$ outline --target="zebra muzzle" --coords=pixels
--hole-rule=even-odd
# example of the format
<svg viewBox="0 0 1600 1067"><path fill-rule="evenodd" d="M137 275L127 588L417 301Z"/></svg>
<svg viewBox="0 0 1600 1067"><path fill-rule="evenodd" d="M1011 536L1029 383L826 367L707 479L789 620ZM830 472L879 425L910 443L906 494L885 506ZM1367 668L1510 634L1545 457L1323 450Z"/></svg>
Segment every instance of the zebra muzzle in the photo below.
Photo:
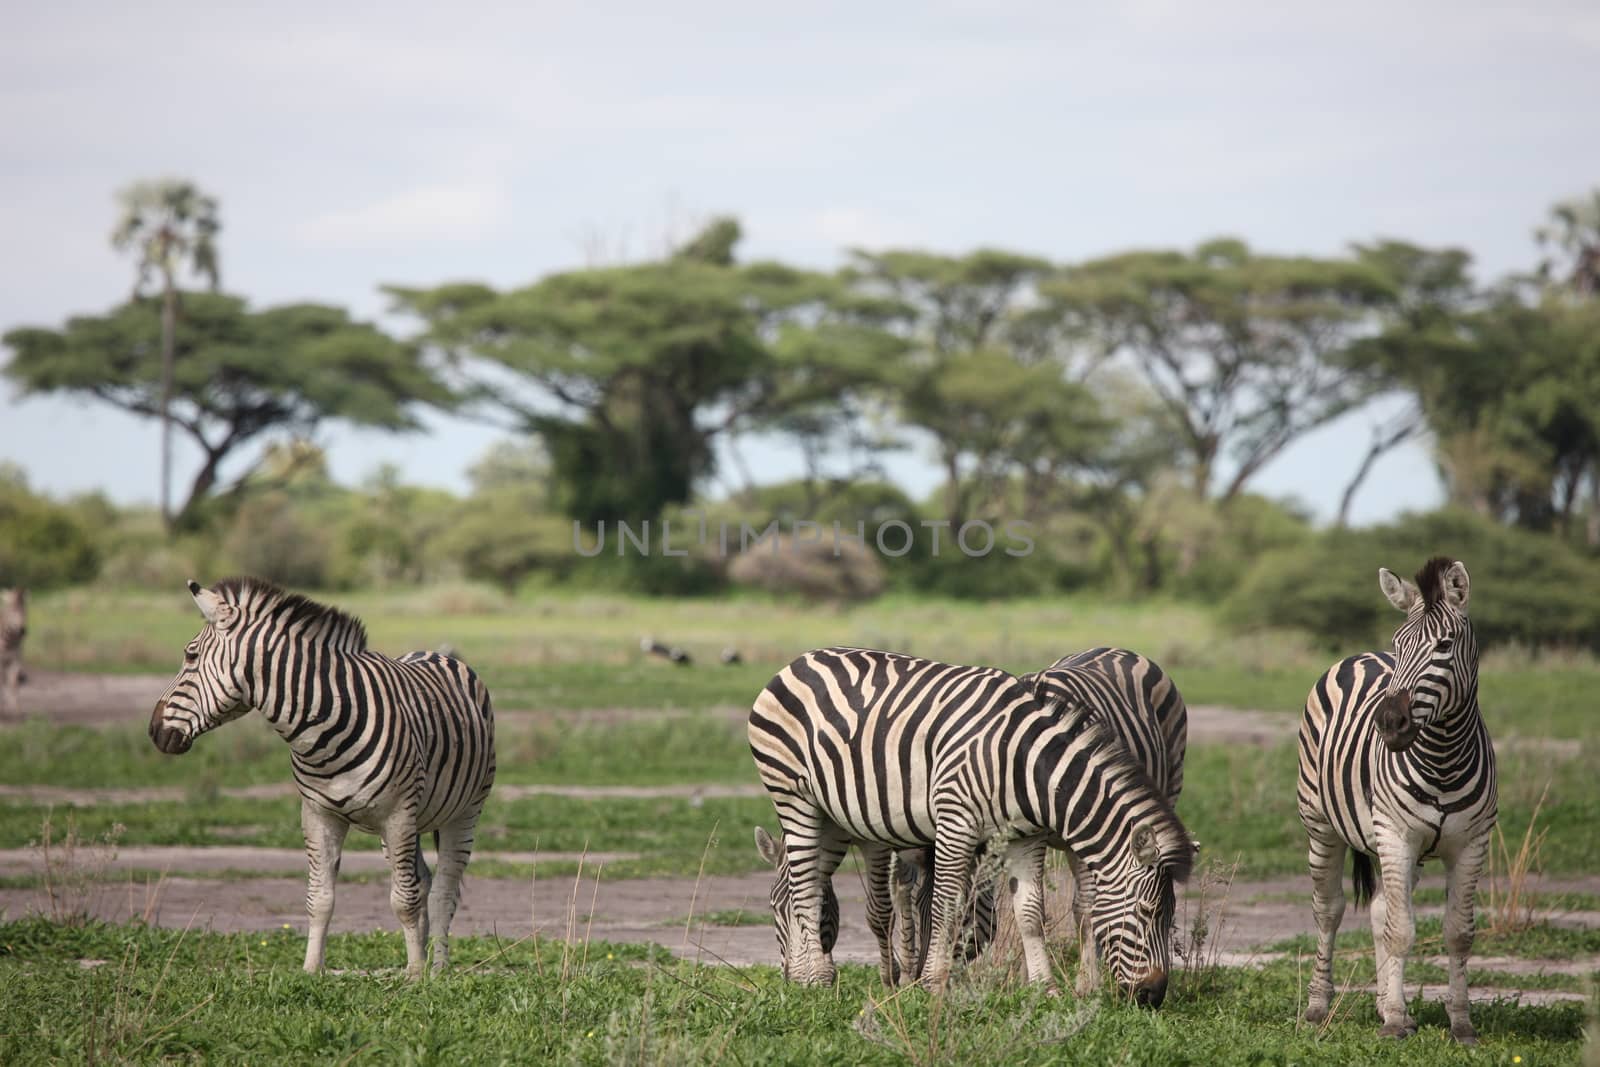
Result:
<svg viewBox="0 0 1600 1067"><path fill-rule="evenodd" d="M1411 694L1407 689L1387 692L1379 704L1375 718L1381 739L1387 748L1393 752L1402 752L1413 744L1421 730L1411 713Z"/></svg>
<svg viewBox="0 0 1600 1067"><path fill-rule="evenodd" d="M182 731L166 723L165 716L166 704L158 700L153 711L149 728L149 736L156 747L164 753L176 755L186 753L192 744L192 739Z"/></svg>

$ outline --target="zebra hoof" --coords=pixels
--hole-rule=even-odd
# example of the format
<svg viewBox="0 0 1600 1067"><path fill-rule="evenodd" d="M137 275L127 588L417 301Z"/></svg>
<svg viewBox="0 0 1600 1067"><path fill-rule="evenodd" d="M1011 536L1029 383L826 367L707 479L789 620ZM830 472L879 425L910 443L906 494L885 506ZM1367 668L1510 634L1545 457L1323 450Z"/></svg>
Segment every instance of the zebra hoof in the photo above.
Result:
<svg viewBox="0 0 1600 1067"><path fill-rule="evenodd" d="M1315 1005L1308 1006L1304 1014L1304 1018L1307 1023L1314 1024L1322 1024L1328 1017L1330 1009L1326 1006Z"/></svg>
<svg viewBox="0 0 1600 1067"><path fill-rule="evenodd" d="M1415 1024L1397 1023L1387 1023L1379 1029L1379 1037L1402 1039L1410 1036L1416 1032Z"/></svg>
<svg viewBox="0 0 1600 1067"><path fill-rule="evenodd" d="M1474 1028L1469 1022L1451 1026L1451 1036L1459 1044L1465 1047L1472 1047L1478 1045L1478 1038Z"/></svg>

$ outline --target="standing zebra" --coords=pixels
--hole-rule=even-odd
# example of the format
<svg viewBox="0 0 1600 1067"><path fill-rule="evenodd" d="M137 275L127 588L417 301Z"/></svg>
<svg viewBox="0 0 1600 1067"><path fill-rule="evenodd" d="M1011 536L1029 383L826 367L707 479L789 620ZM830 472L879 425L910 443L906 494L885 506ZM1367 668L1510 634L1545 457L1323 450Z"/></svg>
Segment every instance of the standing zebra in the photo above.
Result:
<svg viewBox="0 0 1600 1067"><path fill-rule="evenodd" d="M1352 850L1356 904L1370 897L1383 1035L1401 1037L1416 1031L1403 996L1403 969L1415 935L1412 894L1423 858L1441 857L1448 873L1444 938L1449 958L1448 1014L1453 1038L1464 1045L1477 1043L1469 1017L1466 970L1474 935L1474 898L1497 813L1495 756L1478 704L1478 648L1467 613L1470 580L1463 563L1437 556L1426 563L1412 584L1381 568L1378 583L1387 600L1408 616L1394 634L1394 653L1369 652L1348 658L1327 671L1309 694L1299 735L1298 807L1308 835L1318 949L1305 1016L1311 1023L1326 1019L1332 998L1332 948L1343 914L1342 870L1345 851ZM1374 897L1373 858L1377 858L1383 891Z"/></svg>
<svg viewBox="0 0 1600 1067"><path fill-rule="evenodd" d="M1047 670L1020 677L1043 700L1070 700L1108 726L1174 807L1181 792L1187 741L1187 711L1183 698L1169 676L1153 660L1126 649L1100 647L1062 657ZM921 875L933 858L926 853L902 852L895 855L895 903L902 944L901 972L915 975L920 968L920 954L926 950L932 883ZM1075 992L1087 996L1100 982L1099 955L1089 917L1095 896L1095 880L1091 872L1068 853L1075 884L1072 899L1075 925L1079 933L1081 965ZM1162 915L1154 925L1155 938L1148 942L1134 931L1116 943L1126 949L1151 949L1150 958L1111 960L1116 973L1167 972L1170 966L1170 932L1175 903L1169 880L1162 888ZM973 954L993 935L996 927L993 883L975 889L969 922ZM1112 921L1140 923L1137 916L1122 915Z"/></svg>
<svg viewBox="0 0 1600 1067"><path fill-rule="evenodd" d="M891 850L934 846L930 944L924 979L935 990L945 987L975 856L980 846L1005 841L1003 862L1017 884L1014 899L1030 980L1049 981L1040 905L1046 844L1070 849L1111 888L1097 896L1091 921L1112 959L1152 958L1144 952L1121 951L1120 940L1135 935L1150 941L1163 901L1145 872L1159 871L1161 883L1187 878L1193 847L1170 804L1102 723L1063 701L1043 701L1017 678L993 668L954 666L889 652L831 647L801 656L777 675L757 698L749 718L749 739L758 770L773 799L784 835L771 899L785 976L806 984L830 984L835 977L825 919L837 924L837 903L827 889L851 842L860 844L868 871L868 920L879 943L882 974L891 982L895 971L886 881ZM1114 976L1142 1002L1159 1001L1166 975L1120 971ZM1142 932L1112 919L1125 913L1146 918Z"/></svg>
<svg viewBox="0 0 1600 1067"><path fill-rule="evenodd" d="M22 678L22 647L27 629L27 590L16 588L0 590L0 713L10 714L19 708L18 688Z"/></svg>
<svg viewBox="0 0 1600 1067"><path fill-rule="evenodd" d="M207 624L185 650L183 667L153 710L149 733L158 749L180 755L203 733L258 708L290 746L293 772L302 798L302 825L307 845L309 934L304 967L313 974L321 969L343 843L350 826L380 835L392 874L391 904L406 937L408 977L421 977L431 927L436 972L448 962L448 934L479 816L495 774L492 707L488 690L467 664L435 652L413 652L396 661L366 648L366 632L360 620L255 578L225 579L212 591L190 581L187 586ZM437 888L424 860L420 835L432 831L437 852Z"/></svg>

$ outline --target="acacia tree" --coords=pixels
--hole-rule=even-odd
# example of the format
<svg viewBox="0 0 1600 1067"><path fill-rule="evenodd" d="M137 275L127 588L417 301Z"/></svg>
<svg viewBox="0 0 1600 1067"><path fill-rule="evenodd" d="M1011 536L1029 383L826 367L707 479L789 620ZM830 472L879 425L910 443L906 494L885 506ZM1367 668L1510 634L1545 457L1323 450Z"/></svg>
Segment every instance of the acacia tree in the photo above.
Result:
<svg viewBox="0 0 1600 1067"><path fill-rule="evenodd" d="M1380 458L1395 448L1422 435L1428 426L1427 413L1441 391L1449 387L1447 376L1459 373L1469 344L1461 319L1479 300L1470 272L1471 256L1461 249L1427 249L1402 241L1384 240L1368 245L1353 245L1357 258L1387 276L1394 299L1383 308L1381 333L1355 341L1346 355L1347 365L1369 375L1369 385L1373 393L1396 392L1408 394L1408 404L1400 411L1372 429L1369 444L1341 496L1335 525L1345 527L1355 495Z"/></svg>
<svg viewBox="0 0 1600 1067"><path fill-rule="evenodd" d="M718 219L663 261L554 274L526 287L501 293L482 285L448 285L432 289L386 288L398 305L427 323L426 341L465 361L520 377L533 386L532 396L501 388L484 387L479 395L543 439L550 456L562 511L579 521L652 518L670 504L688 502L697 483L715 470L714 442L719 436L775 417L865 377L874 362L892 356L893 340L867 322L867 310L842 299L842 287L829 276L763 263L740 265L733 258L740 230L732 219Z"/></svg>
<svg viewBox="0 0 1600 1067"><path fill-rule="evenodd" d="M1081 336L1092 337L1105 353L1131 360L1167 410L1178 433L1196 495L1227 501L1237 496L1260 469L1299 436L1347 411L1371 394L1370 376L1341 358L1351 341L1372 326L1374 313L1393 297L1390 280L1369 264L1354 260L1259 255L1235 239L1206 242L1192 252L1134 252L1087 262L1039 286L1047 305ZM1218 463L1226 457L1235 462L1231 475L1218 488Z"/></svg>
<svg viewBox="0 0 1600 1067"><path fill-rule="evenodd" d="M908 348L891 381L902 421L933 435L945 476L945 518L957 527L977 508L997 506L1011 480L1019 476L1030 499L1038 499L1037 489L1082 461L1105 429L1093 396L1079 383L1068 378L1060 366L1046 358L1049 333L1026 316L1035 287L1054 268L1044 259L1000 250L982 249L963 256L948 256L912 250L852 251L852 263L841 275L865 298L883 301L885 318Z"/></svg>
<svg viewBox="0 0 1600 1067"><path fill-rule="evenodd" d="M190 525L215 489L224 463L263 436L278 430L306 436L327 418L398 431L420 429L416 406L423 404L446 408L455 405L456 395L416 347L397 341L371 325L353 321L343 309L309 304L286 305L252 313L241 298L221 294L185 293L183 314L171 336L173 379L167 380L165 300L139 298L106 314L72 318L61 329L23 328L10 331L2 339L15 353L3 372L27 394L62 392L89 396L137 415L161 418L163 412L198 445L203 458L173 525Z"/></svg>
<svg viewBox="0 0 1600 1067"><path fill-rule="evenodd" d="M133 295L139 297L153 277L159 281L162 302L161 335L161 385L158 406L161 423L160 503L163 520L170 528L173 518L171 506L171 403L173 394L176 322L179 302L178 276L185 267L208 281L213 292L220 286L220 271L215 238L220 229L217 200L186 181L166 179L134 183L118 193L122 211L111 238L113 246L120 251L133 251L138 265Z"/></svg>

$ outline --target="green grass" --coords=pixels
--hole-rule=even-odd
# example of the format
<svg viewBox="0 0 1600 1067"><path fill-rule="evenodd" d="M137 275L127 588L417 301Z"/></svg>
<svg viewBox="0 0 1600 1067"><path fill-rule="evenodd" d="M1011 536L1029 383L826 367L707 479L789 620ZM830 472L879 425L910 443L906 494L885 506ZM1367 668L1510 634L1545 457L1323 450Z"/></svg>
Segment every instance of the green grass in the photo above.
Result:
<svg viewBox="0 0 1600 1067"><path fill-rule="evenodd" d="M370 974L307 976L299 972L301 940L293 935L225 935L98 926L70 930L34 921L0 926L0 1061L21 1064L55 1060L200 1058L229 1063L332 1062L384 1063L633 1062L833 1064L927 1062L991 1063L1338 1064L1367 1061L1422 1066L1460 1062L1463 1054L1446 1039L1443 1007L1428 1002L1415 1011L1422 1030L1404 1043L1380 1041L1369 995L1352 994L1325 1031L1296 1022L1301 994L1293 964L1177 980L1163 1010L1153 1013L1112 1001L1045 1000L1026 988L967 978L942 1000L912 989L887 1002L873 969L846 966L833 989L805 990L784 983L771 968L707 968L663 961L659 953L600 944L565 952L558 945L458 939L454 974L414 985L398 980L401 940L394 936L332 937L329 966L380 969ZM1576 1003L1526 1008L1495 1002L1473 1009L1483 1046L1473 1058L1483 1063L1575 1064L1580 1056L1584 1009ZM86 970L80 959L107 961Z"/></svg>
<svg viewBox="0 0 1600 1067"><path fill-rule="evenodd" d="M1560 927L1545 923L1536 923L1528 929L1516 933L1494 934L1487 929L1488 918L1481 907L1477 915L1478 930L1474 940L1473 957L1508 956L1547 960L1567 960L1600 955L1600 930ZM1370 954L1373 940L1366 912L1347 911L1345 921L1336 941L1336 951ZM1428 917L1417 920L1417 939L1414 954L1443 954L1442 918ZM1316 945L1315 936L1307 932L1273 946L1274 950L1314 954Z"/></svg>
<svg viewBox="0 0 1600 1067"><path fill-rule="evenodd" d="M754 782L754 773L744 723L733 717L718 713L651 713L586 721L581 717L510 718L497 723L497 784L592 784L660 785L676 783ZM291 782L288 749L261 717L252 715L205 735L182 757L167 756L153 747L142 724L94 728L54 725L38 717L7 733L8 744L0 747L0 783L11 785L47 785L76 788L181 787L203 797L222 788Z"/></svg>
<svg viewBox="0 0 1600 1067"><path fill-rule="evenodd" d="M0 779L114 785L166 782L186 789L181 800L100 805L76 811L80 834L95 838L121 823L124 844L242 844L299 849L301 842L296 797L247 798L218 793L216 785L289 781L280 741L248 720L203 739L187 757L169 758L124 733L33 725L17 733L18 743L0 755ZM776 825L766 798L624 798L528 797L513 799L492 795L479 826L479 850L617 851L642 853L619 868L633 874L694 875L712 832L737 846L717 846L707 855L707 871L733 874L760 868L754 849L742 847L752 824ZM1194 744L1189 751L1179 812L1212 861L1238 862L1240 878L1303 873L1306 847L1294 800L1295 748L1286 742L1274 747ZM747 749L736 725L714 716L622 720L549 734L555 748L549 759L519 757L516 739L502 756L502 783L530 780L652 784L665 780L756 782ZM1579 874L1600 870L1600 797L1589 758L1518 750L1501 756L1500 825L1514 850L1548 780L1550 787L1539 824L1549 832L1540 854L1547 874ZM0 839L23 844L36 835L48 807L36 804L0 803ZM348 840L351 849L376 849L376 838L357 833ZM688 769L674 776L678 761Z"/></svg>

